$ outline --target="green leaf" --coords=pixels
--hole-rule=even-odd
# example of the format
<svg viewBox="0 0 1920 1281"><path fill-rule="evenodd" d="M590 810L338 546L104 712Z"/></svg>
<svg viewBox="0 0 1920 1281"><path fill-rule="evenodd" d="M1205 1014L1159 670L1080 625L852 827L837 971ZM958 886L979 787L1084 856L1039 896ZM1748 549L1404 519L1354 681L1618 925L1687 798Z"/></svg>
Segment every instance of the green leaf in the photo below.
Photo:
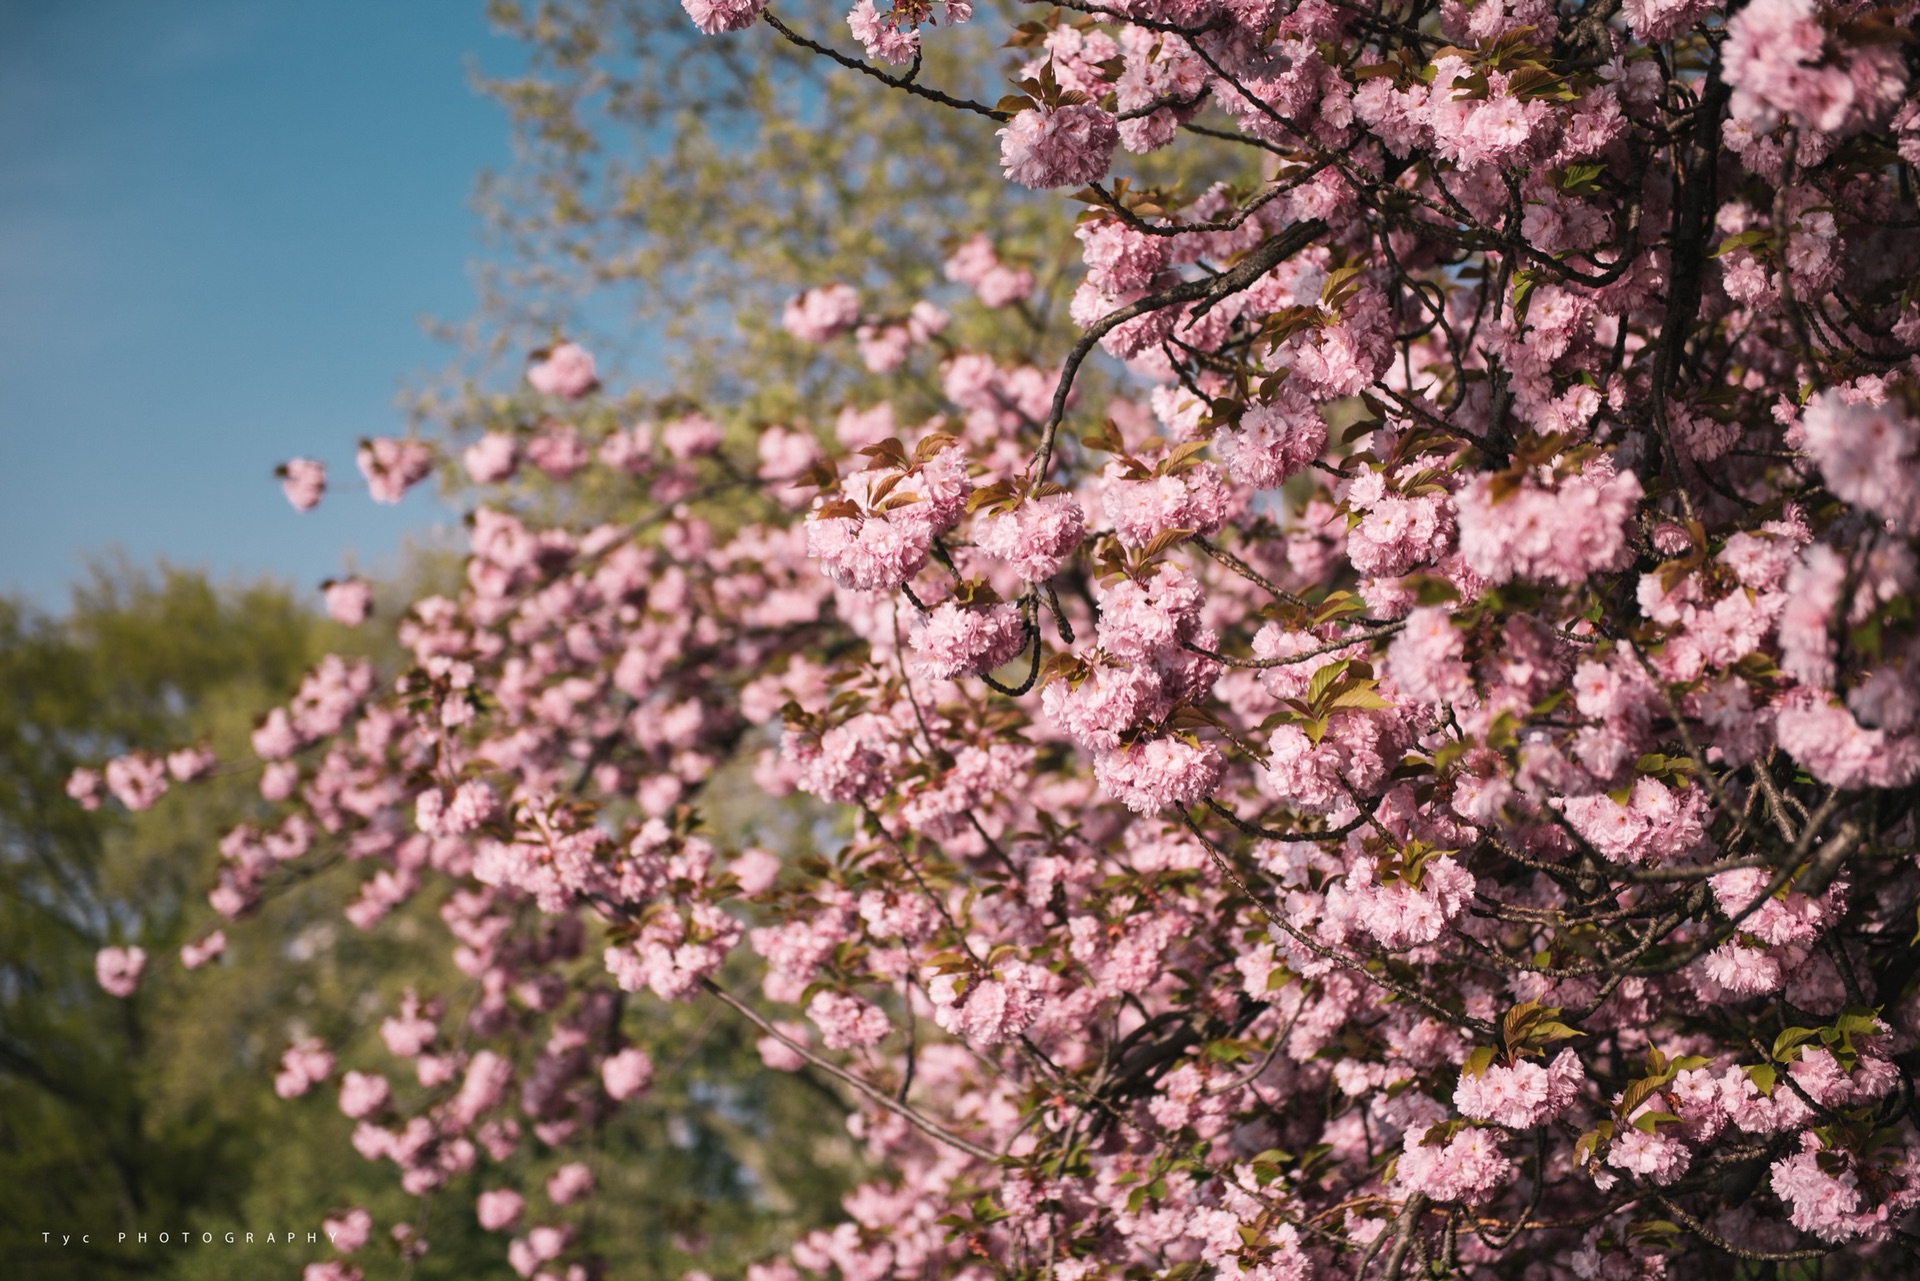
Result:
<svg viewBox="0 0 1920 1281"><path fill-rule="evenodd" d="M1365 681L1345 688L1335 695L1327 705L1326 711L1342 709L1385 709L1395 705L1374 691L1375 682Z"/></svg>
<svg viewBox="0 0 1920 1281"><path fill-rule="evenodd" d="M1538 283L1538 273L1529 268L1519 268L1513 274L1512 297L1512 305L1516 323L1524 322L1529 306L1531 295Z"/></svg>
<svg viewBox="0 0 1920 1281"><path fill-rule="evenodd" d="M1774 1040L1770 1057L1781 1062L1792 1062L1798 1058L1798 1048L1806 1041L1818 1036L1818 1030L1801 1027L1789 1027L1781 1032Z"/></svg>
<svg viewBox="0 0 1920 1281"><path fill-rule="evenodd" d="M1352 664L1351 659L1341 659L1326 665L1317 670L1311 678L1305 702L1316 708L1327 692L1345 673Z"/></svg>
<svg viewBox="0 0 1920 1281"><path fill-rule="evenodd" d="M1717 258L1738 250L1765 244L1771 239L1771 232L1764 229L1752 229L1726 238L1714 252L1712 256Z"/></svg>

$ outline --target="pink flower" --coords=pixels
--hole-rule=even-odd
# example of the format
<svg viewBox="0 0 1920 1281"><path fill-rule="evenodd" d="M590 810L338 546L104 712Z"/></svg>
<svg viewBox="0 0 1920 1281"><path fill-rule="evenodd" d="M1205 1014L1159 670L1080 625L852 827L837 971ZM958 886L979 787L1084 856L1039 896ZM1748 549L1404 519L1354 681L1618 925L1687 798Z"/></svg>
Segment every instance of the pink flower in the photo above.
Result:
<svg viewBox="0 0 1920 1281"><path fill-rule="evenodd" d="M771 482L791 481L800 476L819 460L820 452L818 444L810 433L774 424L764 430L759 437L757 450L760 461L757 473L761 479Z"/></svg>
<svg viewBox="0 0 1920 1281"><path fill-rule="evenodd" d="M1111 752L1119 748L1122 735L1138 722L1158 719L1172 710L1172 702L1155 670L1143 664L1118 666L1098 665L1080 679L1068 678L1049 682L1042 690L1042 708L1049 719L1083 747L1096 752Z"/></svg>
<svg viewBox="0 0 1920 1281"><path fill-rule="evenodd" d="M96 977L99 984L108 994L120 998L130 997L138 986L147 958L145 950L137 946L119 947L101 948L96 955Z"/></svg>
<svg viewBox="0 0 1920 1281"><path fill-rule="evenodd" d="M927 992L933 1002L936 1022L948 1032L979 1044L998 1044L1014 1039L1027 1029L1040 1014L1048 979L1045 969L1017 962L1003 965L994 977L969 981L961 974L940 974L929 979Z"/></svg>
<svg viewBox="0 0 1920 1281"><path fill-rule="evenodd" d="M1548 1067L1523 1059L1510 1066L1493 1064L1477 1075L1463 1073L1454 1091L1454 1105L1463 1115L1514 1129L1528 1129L1556 1118L1574 1102L1586 1077L1578 1057L1570 1050L1563 1050Z"/></svg>
<svg viewBox="0 0 1920 1281"><path fill-rule="evenodd" d="M1476 477L1457 498L1461 553L1474 571L1497 585L1517 577L1574 585L1591 574L1623 568L1632 551L1627 538L1628 522L1643 493L1633 472L1614 472L1610 463L1594 462L1579 475L1562 480L1550 490L1529 476L1516 491L1494 498L1487 475Z"/></svg>
<svg viewBox="0 0 1920 1281"><path fill-rule="evenodd" d="M564 482L589 464L591 457L576 428L569 424L549 424L529 441L526 448L527 459L553 480Z"/></svg>
<svg viewBox="0 0 1920 1281"><path fill-rule="evenodd" d="M257 756L266 761L279 761L291 756L304 745L304 738L295 728L285 708L274 708L252 733L251 743Z"/></svg>
<svg viewBox="0 0 1920 1281"><path fill-rule="evenodd" d="M824 989L813 996L807 1007L807 1015L821 1030L823 1043L830 1049L844 1049L874 1045L886 1037L890 1029L888 1018L879 1008L860 998Z"/></svg>
<svg viewBox="0 0 1920 1281"><path fill-rule="evenodd" d="M1181 566L1170 561L1160 564L1145 582L1128 577L1100 585L1096 590L1101 612L1096 634L1101 648L1118 658L1143 661L1177 649L1196 635L1203 598L1199 581Z"/></svg>
<svg viewBox="0 0 1920 1281"><path fill-rule="evenodd" d="M651 426L639 424L627 429L615 429L602 442L599 452L599 460L607 467L637 475L643 474L651 468L653 436Z"/></svg>
<svg viewBox="0 0 1920 1281"><path fill-rule="evenodd" d="M1626 0L1623 9L1629 28L1637 39L1648 44L1664 43L1691 26L1714 7L1713 0Z"/></svg>
<svg viewBox="0 0 1920 1281"><path fill-rule="evenodd" d="M997 264L985 273L976 286L976 293L983 305L992 308L1001 308L1021 302L1032 294L1036 285L1035 277L1030 270Z"/></svg>
<svg viewBox="0 0 1920 1281"><path fill-rule="evenodd" d="M855 590L893 590L926 565L935 538L957 525L972 489L963 450L949 446L924 463L903 470L864 470L849 477L842 483L850 509L821 501L806 525L808 555L822 562L822 570L841 586Z"/></svg>
<svg viewBox="0 0 1920 1281"><path fill-rule="evenodd" d="M481 1193L476 1202L476 1209L479 1225L486 1231L509 1231L524 1209L524 1198L518 1193L509 1189L498 1189Z"/></svg>
<svg viewBox="0 0 1920 1281"><path fill-rule="evenodd" d="M1213 438L1214 448L1234 480L1261 489L1275 488L1313 463L1327 446L1326 423L1312 406L1283 400L1249 407L1236 426L1222 429Z"/></svg>
<svg viewBox="0 0 1920 1281"><path fill-rule="evenodd" d="M894 15L901 11L893 11L884 16L878 14L872 0L857 0L847 15L847 23L854 37L862 44L870 58L897 64L910 63L920 51L919 33Z"/></svg>
<svg viewBox="0 0 1920 1281"><path fill-rule="evenodd" d="M348 626L360 626L372 612L373 594L371 584L361 579L353 578L344 580L329 580L322 585L328 615L335 621Z"/></svg>
<svg viewBox="0 0 1920 1281"><path fill-rule="evenodd" d="M1006 561L1025 581L1039 583L1053 577L1084 539L1085 513L1079 502L1070 494L1058 493L1031 497L1005 512L978 515L973 527L975 545L980 551Z"/></svg>
<svg viewBox="0 0 1920 1281"><path fill-rule="evenodd" d="M165 759L168 773L177 782L185 783L206 777L217 765L217 759L212 749L202 746L196 746L177 749L168 753Z"/></svg>
<svg viewBox="0 0 1920 1281"><path fill-rule="evenodd" d="M1426 1136L1431 1126L1417 1125L1407 1130L1395 1177L1399 1183L1438 1202L1484 1203L1497 1188L1512 1180L1516 1172L1512 1161L1504 1156L1499 1132L1473 1127L1461 1129L1443 1143L1427 1143Z"/></svg>
<svg viewBox="0 0 1920 1281"><path fill-rule="evenodd" d="M1436 942L1448 923L1460 915L1475 890L1475 877L1449 855L1440 855L1426 864L1416 884L1398 876L1382 882L1376 862L1371 856L1356 859L1345 880L1327 893L1327 923L1334 928L1364 932L1385 948L1399 950Z"/></svg>
<svg viewBox="0 0 1920 1281"><path fill-rule="evenodd" d="M1088 271L1087 280L1104 294L1115 295L1149 286L1167 265L1171 241L1167 237L1150 235L1112 218L1081 223L1074 232L1084 245L1083 255Z"/></svg>
<svg viewBox="0 0 1920 1281"><path fill-rule="evenodd" d="M338 1217L329 1217L323 1221L323 1228L333 1249L343 1254L355 1252L365 1245L371 1233L372 1220L368 1210L356 1206Z"/></svg>
<svg viewBox="0 0 1920 1281"><path fill-rule="evenodd" d="M183 966L190 970L198 969L224 952L227 941L223 931L216 930L200 940L183 945L180 954Z"/></svg>
<svg viewBox="0 0 1920 1281"><path fill-rule="evenodd" d="M281 478L283 491L291 505L298 511L309 511L319 503L326 489L326 466L320 461L304 458L295 458L282 465L275 474Z"/></svg>
<svg viewBox="0 0 1920 1281"><path fill-rule="evenodd" d="M1026 269L1010 267L999 260L990 241L984 233L977 233L949 256L943 267L947 279L973 290L985 306L999 308L1021 301L1031 294L1035 286L1033 274Z"/></svg>
<svg viewBox="0 0 1920 1281"><path fill-rule="evenodd" d="M375 438L362 442L356 456L357 464L368 484L370 493L375 501L386 504L398 504L407 490L427 477L432 472L433 456L428 446L421 441L395 438Z"/></svg>
<svg viewBox="0 0 1920 1281"><path fill-rule="evenodd" d="M1119 137L1115 117L1089 102L1058 107L1022 110L999 131L1002 169L1010 180L1034 189L1077 185L1096 181L1107 173Z"/></svg>
<svg viewBox="0 0 1920 1281"><path fill-rule="evenodd" d="M1104 510L1121 542L1130 547L1144 547L1159 534L1174 529L1187 529L1206 537L1219 530L1227 519L1230 496L1215 467L1204 462L1180 473L1140 479L1127 479L1117 463L1108 465Z"/></svg>
<svg viewBox="0 0 1920 1281"><path fill-rule="evenodd" d="M1705 839L1706 803L1701 790L1689 786L1676 792L1654 778L1636 778L1625 805L1604 794L1555 800L1570 826L1605 857L1616 862L1654 863L1690 855Z"/></svg>
<svg viewBox="0 0 1920 1281"><path fill-rule="evenodd" d="M474 1055L468 1066L460 1091L448 1105L449 1115L462 1125L469 1125L501 1102L512 1080L513 1064L492 1049L483 1049Z"/></svg>
<svg viewBox="0 0 1920 1281"><path fill-rule="evenodd" d="M1902 787L1920 776L1920 741L1914 735L1864 728L1848 708L1835 706L1803 692L1791 698L1775 717L1778 745L1801 763L1816 779L1835 787Z"/></svg>
<svg viewBox="0 0 1920 1281"><path fill-rule="evenodd" d="M1445 494L1427 493L1410 497L1388 490L1382 474L1363 470L1349 489L1348 504L1359 520L1348 532L1348 558L1359 573L1379 578L1392 578L1406 573L1417 566L1437 561L1449 552L1454 531L1454 507Z"/></svg>
<svg viewBox="0 0 1920 1281"><path fill-rule="evenodd" d="M105 767L105 781L108 788L129 810L140 811L150 808L168 789L167 768L163 761L140 753L115 758Z"/></svg>
<svg viewBox="0 0 1920 1281"><path fill-rule="evenodd" d="M1430 704L1458 702L1471 696L1472 688L1469 670L1462 660L1463 642L1461 633L1453 627L1447 610L1439 607L1421 607L1409 612L1402 632L1388 648L1388 665L1398 691L1407 698Z"/></svg>
<svg viewBox="0 0 1920 1281"><path fill-rule="evenodd" d="M77 767L70 774L64 785L65 793L85 810L97 810L101 802L100 794L102 779L98 771L84 767Z"/></svg>
<svg viewBox="0 0 1920 1281"><path fill-rule="evenodd" d="M858 321L860 312L858 294L852 286L837 282L804 291L787 302L782 318L782 326L795 337L809 343L823 343L852 329Z"/></svg>
<svg viewBox="0 0 1920 1281"><path fill-rule="evenodd" d="M362 1281L363 1273L359 1268L336 1261L327 1261L308 1264L303 1269L300 1281Z"/></svg>
<svg viewBox="0 0 1920 1281"><path fill-rule="evenodd" d="M991 241L984 232L977 232L959 246L943 263L943 272L948 280L970 289L977 289L989 273L1002 266Z"/></svg>
<svg viewBox="0 0 1920 1281"><path fill-rule="evenodd" d="M306 1094L313 1086L331 1074L335 1059L318 1038L308 1037L291 1046L282 1054L281 1069L274 1079L275 1093L284 1100Z"/></svg>
<svg viewBox="0 0 1920 1281"><path fill-rule="evenodd" d="M506 480L514 474L518 467L519 451L515 437L509 432L493 431L485 434L475 443L467 448L462 455L463 463L470 477L475 483L488 484Z"/></svg>
<svg viewBox="0 0 1920 1281"><path fill-rule="evenodd" d="M750 896L760 894L771 888L779 876L781 861L777 855L761 847L750 847L734 860L730 869L738 880L742 892Z"/></svg>
<svg viewBox="0 0 1920 1281"><path fill-rule="evenodd" d="M709 35L746 29L754 24L765 5L765 0L682 0L682 7L698 29L703 33Z"/></svg>
<svg viewBox="0 0 1920 1281"><path fill-rule="evenodd" d="M983 608L964 607L949 600L919 618L911 630L910 643L918 656L914 665L919 673L939 680L991 671L1012 659L1024 646L1028 631L1018 609L1005 603Z"/></svg>
<svg viewBox="0 0 1920 1281"><path fill-rule="evenodd" d="M807 1058L778 1038L768 1034L756 1040L756 1048L763 1062L768 1068L778 1071L797 1071L807 1063ZM800 1045L807 1045L809 1038L805 1025L793 1022L780 1021L773 1024L788 1040Z"/></svg>
<svg viewBox="0 0 1920 1281"><path fill-rule="evenodd" d="M1808 403L1803 416L1805 447L1820 468L1834 494L1887 518L1904 531L1913 532L1920 522L1920 425L1891 402L1876 406L1864 400L1855 400L1839 389L1821 391Z"/></svg>
<svg viewBox="0 0 1920 1281"><path fill-rule="evenodd" d="M569 1204L590 1192L594 1184L592 1172L585 1163L573 1162L563 1166L550 1177L546 1185L547 1198L555 1205Z"/></svg>
<svg viewBox="0 0 1920 1281"><path fill-rule="evenodd" d="M1854 133L1884 118L1902 99L1906 78L1899 56L1886 46L1871 43L1849 44L1829 53L1821 8L1814 0L1754 0L1727 22L1728 37L1722 52L1724 78L1735 90L1731 104L1732 115L1760 129L1771 129L1783 113L1810 128L1832 133Z"/></svg>
<svg viewBox="0 0 1920 1281"><path fill-rule="evenodd" d="M437 1028L432 1019L421 1016L421 1004L410 990L403 999L400 1013L382 1021L380 1032L383 1040L390 1053L403 1058L417 1057L437 1036Z"/></svg>
<svg viewBox="0 0 1920 1281"><path fill-rule="evenodd" d="M650 1084L653 1073L653 1064L645 1052L637 1047L628 1047L605 1059L601 1069L602 1081L609 1096L616 1100L625 1100L644 1092Z"/></svg>
<svg viewBox="0 0 1920 1281"><path fill-rule="evenodd" d="M383 1075L350 1071L343 1076L339 1100L340 1111L349 1118L359 1120L373 1115L385 1107L390 1097L390 1085Z"/></svg>
<svg viewBox="0 0 1920 1281"><path fill-rule="evenodd" d="M1646 1132L1633 1124L1619 1130L1610 1144L1606 1159L1607 1165L1644 1177L1652 1183L1663 1186L1673 1182L1686 1172L1691 1162L1691 1152L1682 1139L1672 1132Z"/></svg>
<svg viewBox="0 0 1920 1281"><path fill-rule="evenodd" d="M539 394L567 400L579 400L599 385L593 357L586 349L573 342L561 342L544 353L537 353L526 373L527 382Z"/></svg>
<svg viewBox="0 0 1920 1281"><path fill-rule="evenodd" d="M675 458L684 461L711 454L722 442L722 431L719 425L705 415L694 413L675 418L662 426L660 436L663 447Z"/></svg>
<svg viewBox="0 0 1920 1281"><path fill-rule="evenodd" d="M1208 798L1218 786L1226 765L1223 756L1213 744L1193 742L1177 737L1156 738L1098 756L1095 761L1095 775L1104 793L1122 802L1135 813L1148 814L1171 806L1183 808Z"/></svg>

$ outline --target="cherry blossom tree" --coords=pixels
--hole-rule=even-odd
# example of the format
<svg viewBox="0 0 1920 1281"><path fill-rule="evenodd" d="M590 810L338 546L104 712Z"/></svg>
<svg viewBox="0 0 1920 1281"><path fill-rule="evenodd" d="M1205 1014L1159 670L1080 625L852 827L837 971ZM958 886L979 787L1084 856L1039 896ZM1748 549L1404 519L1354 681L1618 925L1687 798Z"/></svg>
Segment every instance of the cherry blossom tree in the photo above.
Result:
<svg viewBox="0 0 1920 1281"><path fill-rule="evenodd" d="M389 501L439 466L474 501L463 585L398 612L401 670L330 658L252 736L273 818L230 833L206 928L238 931L263 891L325 853L361 879L354 926L430 895L467 988L410 992L380 1023L386 1058L341 1065L342 1136L421 1196L479 1168L490 1185L474 1209L520 1275L584 1280L615 1266L594 1244L592 1135L650 1083L668 1010L699 1001L753 1028L767 1072L805 1072L842 1100L874 1170L826 1226L749 1269L748 1277L1583 1278L1911 1274L1920 1170L1911 1069L1920 1061L1913 788L1920 764L1913 537L1920 532L1920 104L1909 94L1915 11L1788 0L1353 5L1339 0L1087 0L1011 14L1013 93L974 93L1000 67L931 56L984 21L962 0L855 4L843 31L791 21L758 0L685 0L686 15L711 41L780 42L999 149L967 182L1027 189L1079 269L1065 286L953 204L945 241L908 244L895 277L809 280L777 309L786 359L867 372L774 401L719 381L697 400L628 393L574 333L534 348L519 389L441 416L436 431L362 446L367 484ZM143 808L195 773L138 753L74 775L73 798ZM320 1043L289 1046L282 1093L332 1088L333 1054ZM711 816L785 796L796 820L723 840ZM283 470L295 506L318 502L326 479L298 459ZM102 954L101 983L132 992L140 956ZM358 1276L348 1253L308 1277Z"/></svg>

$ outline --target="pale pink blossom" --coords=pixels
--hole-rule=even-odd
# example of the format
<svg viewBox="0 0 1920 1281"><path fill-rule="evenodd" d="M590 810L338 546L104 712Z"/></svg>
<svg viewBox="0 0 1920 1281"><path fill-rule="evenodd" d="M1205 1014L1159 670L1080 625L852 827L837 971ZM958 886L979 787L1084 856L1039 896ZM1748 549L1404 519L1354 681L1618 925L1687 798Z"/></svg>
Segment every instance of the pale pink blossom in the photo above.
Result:
<svg viewBox="0 0 1920 1281"><path fill-rule="evenodd" d="M1030 188L1049 188L1085 184L1105 176L1119 138L1115 118L1090 102L1057 107L1022 110L1000 131L1002 169L1010 180Z"/></svg>
<svg viewBox="0 0 1920 1281"><path fill-rule="evenodd" d="M385 1107L390 1097L390 1085L382 1075L349 1070L342 1078L339 1100L340 1111L349 1118L358 1120L370 1117Z"/></svg>
<svg viewBox="0 0 1920 1281"><path fill-rule="evenodd" d="M165 761L140 753L136 753L109 760L104 772L106 786L129 810L140 811L150 808L168 789L168 771Z"/></svg>
<svg viewBox="0 0 1920 1281"><path fill-rule="evenodd" d="M509 432L494 431L487 433L463 452L462 459L464 467L473 481L480 484L496 483L511 478L517 470L519 461L519 448L515 437Z"/></svg>
<svg viewBox="0 0 1920 1281"><path fill-rule="evenodd" d="M95 974L100 987L110 995L121 998L130 997L137 988L148 957L145 950L137 946L101 948L96 955Z"/></svg>
<svg viewBox="0 0 1920 1281"><path fill-rule="evenodd" d="M603 1062L601 1070L602 1080L609 1096L616 1100L624 1100L645 1092L652 1079L653 1065L646 1053L637 1047L628 1047L610 1056Z"/></svg>
<svg viewBox="0 0 1920 1281"><path fill-rule="evenodd" d="M292 1045L283 1053L280 1070L274 1078L275 1093L284 1099L297 1097L307 1093L313 1086L332 1074L335 1058L318 1038L308 1037Z"/></svg>
<svg viewBox="0 0 1920 1281"><path fill-rule="evenodd" d="M560 342L545 352L536 354L526 371L527 383L539 394L567 400L576 400L586 395L599 384L594 358L586 349L573 342Z"/></svg>
<svg viewBox="0 0 1920 1281"><path fill-rule="evenodd" d="M101 802L100 794L103 781L99 772L86 767L76 767L69 775L64 785L65 793L87 811L97 810Z"/></svg>
<svg viewBox="0 0 1920 1281"><path fill-rule="evenodd" d="M364 1207L355 1207L336 1217L328 1217L323 1222L323 1229L330 1243L336 1251L345 1254L356 1252L366 1244L371 1234L372 1222L370 1213Z"/></svg>
<svg viewBox="0 0 1920 1281"><path fill-rule="evenodd" d="M183 966L190 970L198 969L225 952L227 941L223 931L215 930L202 939L182 945L180 956Z"/></svg>
<svg viewBox="0 0 1920 1281"><path fill-rule="evenodd" d="M570 424L549 424L526 443L526 456L540 471L556 481L565 481L589 464L591 456L575 427Z"/></svg>
<svg viewBox="0 0 1920 1281"><path fill-rule="evenodd" d="M176 749L167 753L165 759L168 773L175 782L191 782L206 777L217 766L217 759L212 749L205 746L193 746Z"/></svg>
<svg viewBox="0 0 1920 1281"><path fill-rule="evenodd" d="M886 1037L890 1029L889 1021L882 1010L861 998L826 990L815 993L807 1007L807 1015L821 1031L822 1040L828 1049L845 1049L875 1045Z"/></svg>
<svg viewBox="0 0 1920 1281"><path fill-rule="evenodd" d="M594 1185L593 1173L585 1163L573 1162L562 1166L548 1179L546 1186L547 1197L554 1205L566 1205L590 1193Z"/></svg>
<svg viewBox="0 0 1920 1281"><path fill-rule="evenodd" d="M306 458L295 458L282 465L277 472L281 479L283 492L292 506L299 511L307 511L317 506L325 492L327 475L324 463Z"/></svg>
<svg viewBox="0 0 1920 1281"><path fill-rule="evenodd" d="M1014 657L1024 647L1028 627L1016 606L999 604L984 608L964 607L949 600L916 619L910 633L910 643L916 654L915 665L917 672L936 679L947 679L994 670Z"/></svg>
<svg viewBox="0 0 1920 1281"><path fill-rule="evenodd" d="M1878 405L1850 397L1836 388L1820 392L1807 404L1802 418L1806 446L1836 496L1881 515L1905 532L1920 528L1920 459L1915 458L1920 442L1920 424L1892 403Z"/></svg>
<svg viewBox="0 0 1920 1281"><path fill-rule="evenodd" d="M1492 1064L1479 1074L1463 1073L1454 1091L1453 1104L1463 1115L1514 1129L1529 1129L1557 1118L1575 1101L1586 1078L1578 1057L1570 1050L1562 1050L1547 1067L1524 1058L1511 1065Z"/></svg>
<svg viewBox="0 0 1920 1281"><path fill-rule="evenodd" d="M788 301L782 316L781 325L795 337L808 343L823 343L852 329L859 319L860 309L858 294L851 285L837 282L807 290Z"/></svg>
<svg viewBox="0 0 1920 1281"><path fill-rule="evenodd" d="M363 441L356 455L357 464L367 482L370 494L377 503L398 504L408 489L431 475L434 455L426 444L417 440L381 437Z"/></svg>
<svg viewBox="0 0 1920 1281"><path fill-rule="evenodd" d="M524 1199L519 1193L509 1189L496 1189L480 1193L476 1203L476 1213L480 1226L486 1231L509 1231L519 1218L524 1208Z"/></svg>
<svg viewBox="0 0 1920 1281"><path fill-rule="evenodd" d="M333 620L348 626L357 626L364 622L371 613L373 604L373 592L371 584L362 579L352 578L343 580L330 580L322 584L327 613Z"/></svg>

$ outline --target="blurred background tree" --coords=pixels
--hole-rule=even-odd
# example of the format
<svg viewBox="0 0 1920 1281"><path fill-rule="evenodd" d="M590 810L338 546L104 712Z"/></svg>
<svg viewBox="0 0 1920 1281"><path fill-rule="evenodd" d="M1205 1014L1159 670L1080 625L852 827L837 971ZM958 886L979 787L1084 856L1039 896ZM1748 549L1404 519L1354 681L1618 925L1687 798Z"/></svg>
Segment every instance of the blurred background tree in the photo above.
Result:
<svg viewBox="0 0 1920 1281"><path fill-rule="evenodd" d="M341 917L361 878L343 860L275 889L218 960L189 977L177 949L220 923L205 903L221 832L263 809L247 738L259 709L283 697L323 652L379 656L375 629L352 633L303 608L279 585L218 586L189 571L99 568L60 618L0 600L0 1155L0 1231L33 1277L282 1278L328 1253L303 1244L326 1216L362 1204L382 1229L404 1220L426 1235L432 1248L409 1272L420 1278L510 1276L496 1238L483 1241L472 1210L483 1176L471 1173L424 1202L404 1196L390 1172L355 1155L331 1080L301 1099L279 1100L271 1085L277 1059L291 1041L313 1034L357 1063L380 1059L377 1021L398 1002L393 973L438 974L448 994L464 992L434 900L402 906L398 926L363 934ZM687 1006L650 1046L658 1064L653 1091L622 1110L599 1138L599 1247L641 1276L677 1276L696 1260L733 1269L830 1215L853 1161L842 1112L816 1081L761 1069L752 1038L717 1008ZM218 778L133 815L114 805L85 813L63 794L72 767L131 746L207 742L225 762ZM94 952L111 943L138 943L150 952L148 980L126 1001L106 995L94 981ZM294 1229L301 1244L265 1246L264 1233ZM226 1246L227 1231L254 1231L255 1247ZM116 1242L119 1231L148 1233L147 1244Z"/></svg>

